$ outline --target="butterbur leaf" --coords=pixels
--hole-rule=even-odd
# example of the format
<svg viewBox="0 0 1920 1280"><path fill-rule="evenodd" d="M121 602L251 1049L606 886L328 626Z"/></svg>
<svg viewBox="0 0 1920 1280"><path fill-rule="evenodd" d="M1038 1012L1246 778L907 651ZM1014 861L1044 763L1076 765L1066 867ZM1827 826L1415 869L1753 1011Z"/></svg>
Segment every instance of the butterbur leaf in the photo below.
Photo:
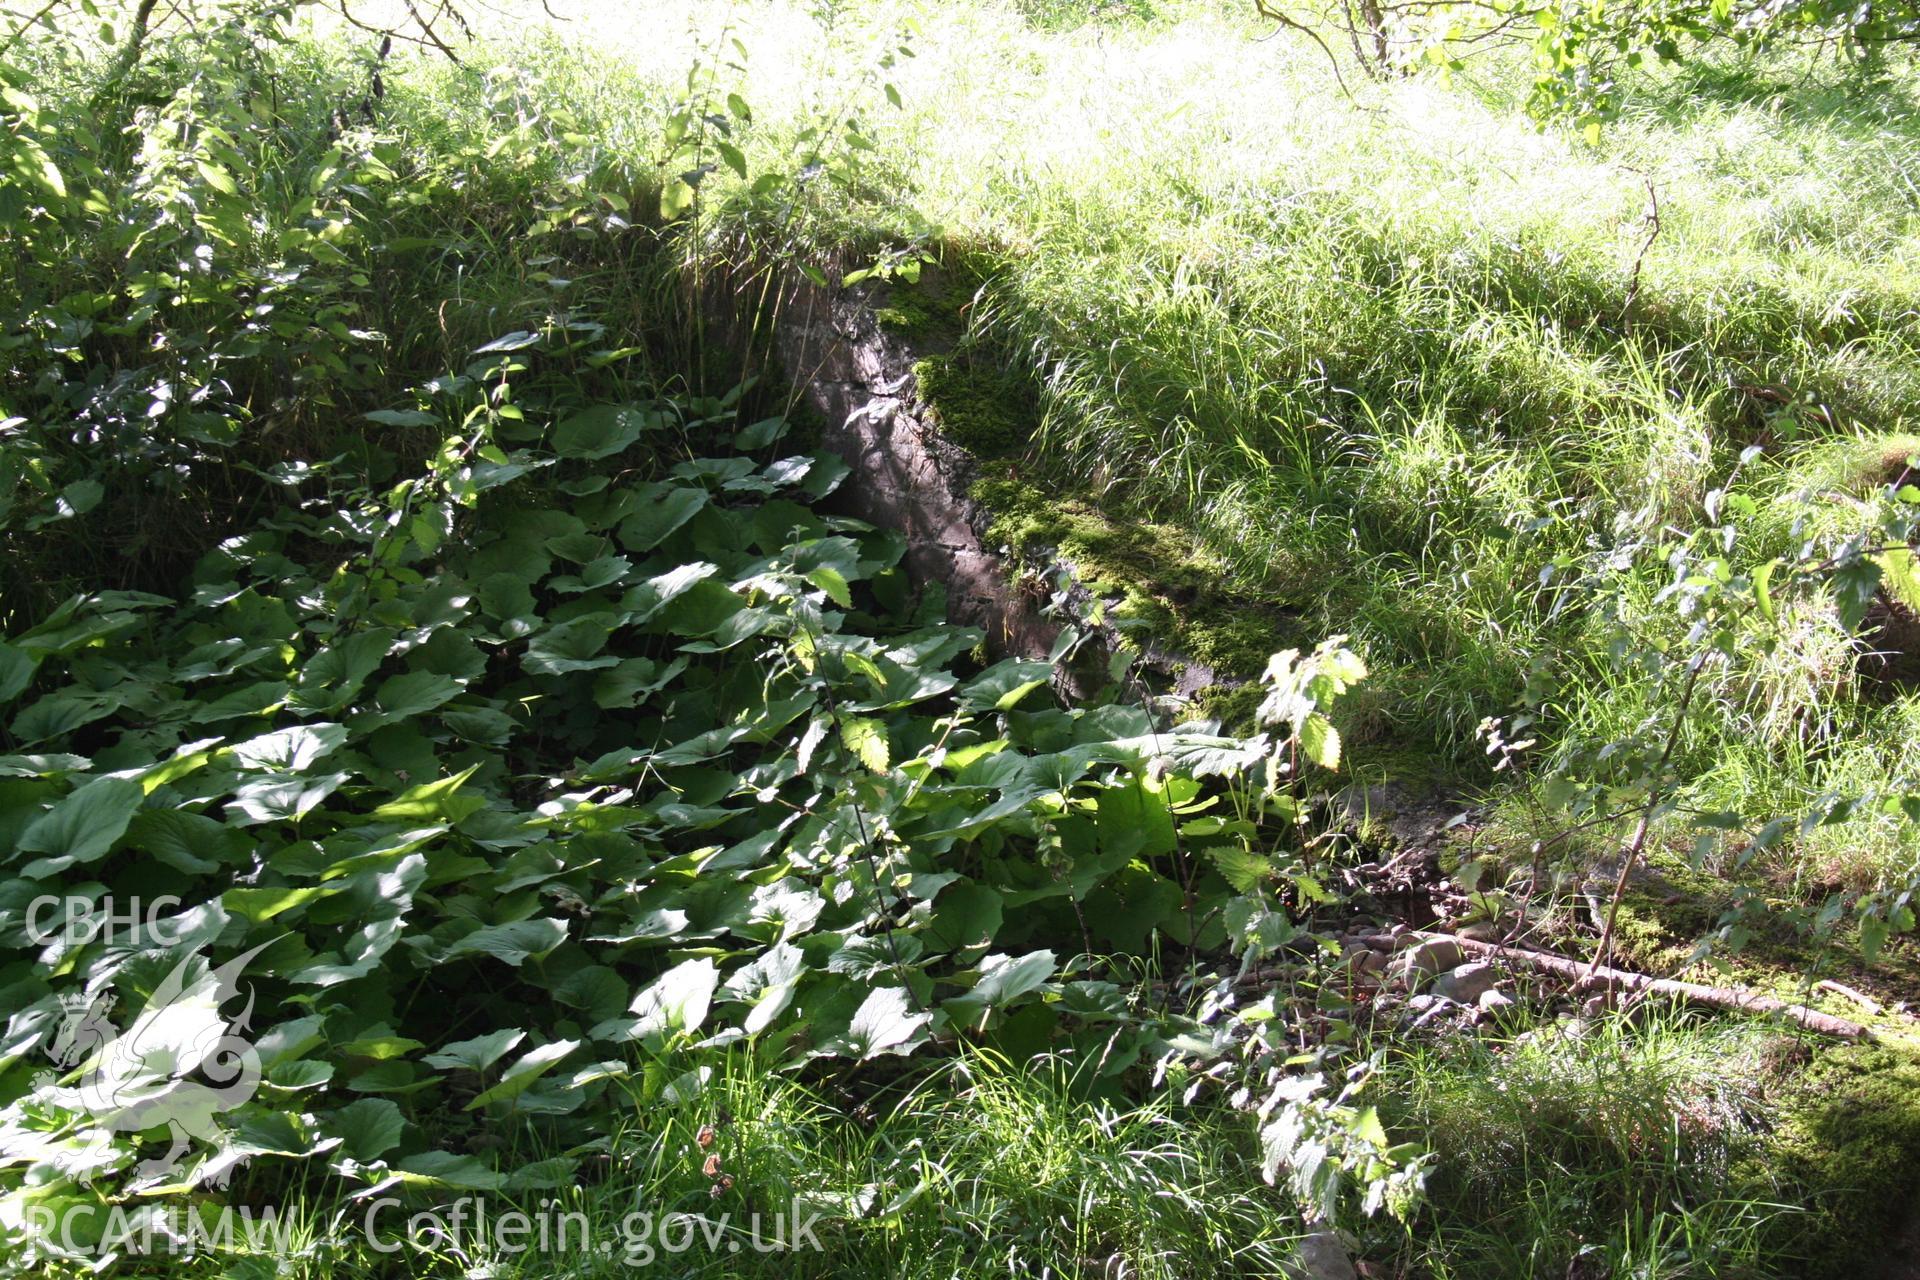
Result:
<svg viewBox="0 0 1920 1280"><path fill-rule="evenodd" d="M328 723L316 723L295 726L255 737L231 747L233 761L239 768L294 773L303 772L345 743L348 735L344 726Z"/></svg>
<svg viewBox="0 0 1920 1280"><path fill-rule="evenodd" d="M704 486L655 484L642 490L641 505L620 524L617 535L622 547L631 552L640 553L652 550L683 525L712 500Z"/></svg>
<svg viewBox="0 0 1920 1280"><path fill-rule="evenodd" d="M341 945L338 964L332 953L325 953L314 962L289 974L289 981L323 987L331 986L365 977L372 972L400 938L406 922L398 915L362 927Z"/></svg>
<svg viewBox="0 0 1920 1280"><path fill-rule="evenodd" d="M4 642L0 642L0 705L4 705L18 697L28 686L37 668L39 660Z"/></svg>
<svg viewBox="0 0 1920 1280"><path fill-rule="evenodd" d="M382 409L365 412L362 417L369 421L382 425L402 427L413 426L432 426L438 424L440 420L437 415L419 410L405 410Z"/></svg>
<svg viewBox="0 0 1920 1280"><path fill-rule="evenodd" d="M551 436L552 448L564 458L601 459L620 452L636 442L644 431L656 425L658 415L651 411L628 405L598 405L573 415L555 426Z"/></svg>
<svg viewBox="0 0 1920 1280"><path fill-rule="evenodd" d="M509 1100L525 1092L537 1079L555 1066L579 1047L580 1041L560 1040L530 1050L503 1073L498 1083L474 1098L466 1107L469 1111L491 1103Z"/></svg>
<svg viewBox="0 0 1920 1280"><path fill-rule="evenodd" d="M759 1034L787 1007L806 968L802 952L794 945L781 940L768 948L752 961L729 976L725 988L726 994L733 999L752 1001L752 1007L743 1023L743 1030L750 1036Z"/></svg>
<svg viewBox="0 0 1920 1280"><path fill-rule="evenodd" d="M666 605L689 591L718 572L718 566L705 562L695 562L679 566L667 573L653 577L628 592L623 598L622 605L631 611L625 620L632 625L648 621Z"/></svg>
<svg viewBox="0 0 1920 1280"><path fill-rule="evenodd" d="M301 673L295 697L300 704L314 710L330 710L345 706L357 695L367 679L379 666L393 642L396 633L387 628L374 628L359 632L322 648L308 660Z"/></svg>
<svg viewBox="0 0 1920 1280"><path fill-rule="evenodd" d="M553 989L554 998L568 1007L579 1009L585 1017L595 1022L617 1017L626 1008L631 988L617 971L605 966L593 965L574 972Z"/></svg>
<svg viewBox="0 0 1920 1280"><path fill-rule="evenodd" d="M744 451L750 451L765 447L784 433L788 425L786 417L772 417L757 421L735 434L735 446Z"/></svg>
<svg viewBox="0 0 1920 1280"><path fill-rule="evenodd" d="M346 1056L384 1061L403 1058L414 1050L426 1047L418 1041L393 1034L384 1021L359 1038L338 1046L339 1052Z"/></svg>
<svg viewBox="0 0 1920 1280"><path fill-rule="evenodd" d="M182 810L147 809L135 814L128 831L129 844L175 870L192 876L214 871L221 862L237 864L243 862L252 843L243 834L200 814Z"/></svg>
<svg viewBox="0 0 1920 1280"><path fill-rule="evenodd" d="M323 1123L326 1132L342 1139L342 1150L353 1159L364 1162L375 1160L399 1145L404 1130L405 1120L398 1106L386 1098L362 1098L326 1116Z"/></svg>
<svg viewBox="0 0 1920 1280"><path fill-rule="evenodd" d="M310 1059L280 1062L263 1073L264 1082L277 1089L290 1092L297 1092L313 1089L331 1080L335 1072L334 1064Z"/></svg>
<svg viewBox="0 0 1920 1280"><path fill-rule="evenodd" d="M961 700L964 708L971 711L1010 710L1033 691L1050 682L1053 669L1051 664L1043 661L1020 659L1008 659L991 666L961 689Z"/></svg>
<svg viewBox="0 0 1920 1280"><path fill-rule="evenodd" d="M504 1186L504 1177L475 1156L433 1151L405 1158L395 1167L395 1176L389 1181L404 1185L461 1190L495 1190ZM368 1191L377 1190L388 1184L381 1184Z"/></svg>
<svg viewBox="0 0 1920 1280"><path fill-rule="evenodd" d="M718 970L711 959L702 957L684 962L663 974L637 997L630 1008L634 1018L629 1034L636 1038L692 1034L705 1021L711 1000L719 981Z"/></svg>
<svg viewBox="0 0 1920 1280"><path fill-rule="evenodd" d="M459 694L463 687L461 683L449 676L432 672L418 671L394 677L384 682L375 695L375 701L386 716L398 720L418 715L438 707Z"/></svg>
<svg viewBox="0 0 1920 1280"><path fill-rule="evenodd" d="M547 918L521 921L484 927L456 941L445 954L449 959L464 955L485 954L517 968L530 957L548 954L567 939L568 929L564 920Z"/></svg>
<svg viewBox="0 0 1920 1280"><path fill-rule="evenodd" d="M518 574L503 571L488 574L477 582L476 593L482 608L495 617L503 620L532 615L535 610L535 600L526 578Z"/></svg>
<svg viewBox="0 0 1920 1280"><path fill-rule="evenodd" d="M543 631L530 642L523 663L528 672L545 675L559 675L574 671L601 669L616 666L620 657L602 653L618 620L612 614L589 614Z"/></svg>
<svg viewBox="0 0 1920 1280"><path fill-rule="evenodd" d="M1000 893L984 885L966 881L948 888L936 899L934 915L926 931L928 945L948 951L989 944L1002 925L1003 901Z"/></svg>
<svg viewBox="0 0 1920 1280"><path fill-rule="evenodd" d="M28 866L24 874L35 879L54 874L76 864L95 863L105 856L125 831L146 796L137 782L108 777L83 785L58 801L53 808L32 821L20 836L18 852L45 855Z"/></svg>
<svg viewBox="0 0 1920 1280"><path fill-rule="evenodd" d="M776 925L782 939L790 939L810 930L826 908L826 900L798 878L788 877L774 883L755 888L750 900L749 926Z"/></svg>
<svg viewBox="0 0 1920 1280"><path fill-rule="evenodd" d="M578 1159L561 1156L520 1165L507 1172L505 1188L513 1192L552 1190L577 1185Z"/></svg>
<svg viewBox="0 0 1920 1280"><path fill-rule="evenodd" d="M1097 830L1102 849L1130 857L1138 855L1157 856L1172 852L1178 845L1172 814L1164 791L1150 787L1143 779L1135 778L1101 790L1097 800Z"/></svg>
<svg viewBox="0 0 1920 1280"><path fill-rule="evenodd" d="M445 1069L463 1069L482 1073L508 1053L525 1038L525 1032L517 1028L505 1028L485 1035L449 1044L422 1059L427 1065Z"/></svg>
<svg viewBox="0 0 1920 1280"><path fill-rule="evenodd" d="M240 887L227 889L221 896L220 903L234 915L255 923L271 919L282 913L337 891L331 887L308 886Z"/></svg>
<svg viewBox="0 0 1920 1280"><path fill-rule="evenodd" d="M1035 991L1045 984L1058 966L1052 950L1043 950L1016 957L1002 954L987 957L980 966L980 977L970 992L952 1003L973 1005L985 1008L1001 1008Z"/></svg>
<svg viewBox="0 0 1920 1280"><path fill-rule="evenodd" d="M458 789L476 772L477 764L454 776L414 786L394 799L374 808L371 817L378 821L412 823L442 821L457 823L486 804L483 797L457 795Z"/></svg>
<svg viewBox="0 0 1920 1280"><path fill-rule="evenodd" d="M907 1053L924 1037L924 1031L931 1019L930 1013L912 1011L908 992L900 987L881 987L870 992L854 1015L844 1039L844 1047L849 1055L864 1060L886 1053Z"/></svg>
<svg viewBox="0 0 1920 1280"><path fill-rule="evenodd" d="M523 331L514 331L496 338L475 349L475 354L490 354L517 351L531 347L541 342L541 337L537 332Z"/></svg>
<svg viewBox="0 0 1920 1280"><path fill-rule="evenodd" d="M127 695L119 689L96 694L64 690L39 699L25 707L14 719L11 728L20 745L34 744L65 734L113 714L120 709Z"/></svg>

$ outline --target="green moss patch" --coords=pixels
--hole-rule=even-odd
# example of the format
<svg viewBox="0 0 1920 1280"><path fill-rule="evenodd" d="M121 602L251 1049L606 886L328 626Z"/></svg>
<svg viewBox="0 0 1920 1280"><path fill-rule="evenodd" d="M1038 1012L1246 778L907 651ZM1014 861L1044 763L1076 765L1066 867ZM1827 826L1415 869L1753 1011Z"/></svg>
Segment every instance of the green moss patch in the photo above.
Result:
<svg viewBox="0 0 1920 1280"><path fill-rule="evenodd" d="M1259 676L1273 650L1300 644L1292 617L1277 594L1237 583L1227 568L1181 530L1149 521L1111 519L1091 498L1047 493L1018 479L1004 466L977 479L971 495L993 513L992 539L1011 547L1019 558L1055 557L1072 565L1083 586L1111 602L1107 615L1141 639L1212 668L1218 675L1248 679ZM1229 686L1211 699L1237 716L1248 696L1231 694Z"/></svg>
<svg viewBox="0 0 1920 1280"><path fill-rule="evenodd" d="M944 288L902 284L891 289L885 305L874 308L874 319L883 330L908 339L940 338L951 339L958 336L962 325L957 306Z"/></svg>
<svg viewBox="0 0 1920 1280"><path fill-rule="evenodd" d="M948 247L939 266L927 266L916 279L893 278L872 312L880 329L905 339L944 346L958 341L967 332L966 310L990 269L986 260L976 252Z"/></svg>
<svg viewBox="0 0 1920 1280"><path fill-rule="evenodd" d="M1258 727L1256 713L1266 693L1266 687L1252 679L1238 684L1214 683L1196 695L1184 719L1189 720L1212 720L1218 722L1224 732L1235 734L1251 733Z"/></svg>
<svg viewBox="0 0 1920 1280"><path fill-rule="evenodd" d="M1851 1045L1824 1052L1788 1087L1769 1145L1772 1165L1802 1194L1815 1217L1812 1249L1804 1247L1809 1277L1871 1276L1895 1234L1910 1223L1920 1202L1920 1058L1910 1049L1876 1045ZM1806 1222L1796 1223L1796 1235L1805 1231Z"/></svg>
<svg viewBox="0 0 1920 1280"><path fill-rule="evenodd" d="M1030 436L1038 418L1037 401L1028 380L1009 370L993 367L971 355L926 356L912 366L917 394L936 427L950 439L980 457L1002 456L1022 446Z"/></svg>

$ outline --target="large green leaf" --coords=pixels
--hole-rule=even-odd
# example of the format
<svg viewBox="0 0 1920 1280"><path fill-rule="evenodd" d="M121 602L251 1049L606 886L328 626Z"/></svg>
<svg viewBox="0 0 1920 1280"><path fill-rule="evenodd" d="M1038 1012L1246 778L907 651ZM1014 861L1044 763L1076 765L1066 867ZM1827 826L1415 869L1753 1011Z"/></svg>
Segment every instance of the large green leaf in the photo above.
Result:
<svg viewBox="0 0 1920 1280"><path fill-rule="evenodd" d="M446 1045L422 1059L427 1065L451 1069L462 1069L483 1073L525 1038L526 1032L517 1028L503 1028L484 1035Z"/></svg>
<svg viewBox="0 0 1920 1280"><path fill-rule="evenodd" d="M566 939L568 931L565 920L543 918L483 927L459 939L444 953L447 959L470 955L486 955L517 967L530 958L548 953Z"/></svg>
<svg viewBox="0 0 1920 1280"><path fill-rule="evenodd" d="M234 762L240 768L294 773L303 772L346 742L348 733L344 726L328 723L314 723L294 726L255 737L234 745L231 749Z"/></svg>
<svg viewBox="0 0 1920 1280"><path fill-rule="evenodd" d="M377 1159L400 1144L405 1124L403 1113L393 1101L383 1098L361 1098L329 1114L324 1121L329 1133L340 1138L344 1152L356 1160L365 1162Z"/></svg>
<svg viewBox="0 0 1920 1280"><path fill-rule="evenodd" d="M710 496L704 486L653 484L641 489L642 497L637 509L623 521L618 530L619 541L626 550L637 553L651 551L682 526L710 502Z"/></svg>
<svg viewBox="0 0 1920 1280"><path fill-rule="evenodd" d="M711 1000L719 982L718 970L711 959L704 957L683 962L671 969L640 993L631 1006L633 1018L627 1033L629 1038L650 1038L692 1034L705 1021Z"/></svg>
<svg viewBox="0 0 1920 1280"><path fill-rule="evenodd" d="M886 1053L907 1053L924 1039L924 1032L931 1019L930 1013L912 1010L910 995L904 988L881 986L868 994L855 1014L840 1047L849 1056L865 1060Z"/></svg>
<svg viewBox="0 0 1920 1280"><path fill-rule="evenodd" d="M512 1099L525 1092L541 1076L556 1066L580 1046L580 1041L560 1040L543 1045L527 1052L503 1073L497 1084L477 1095L466 1107L471 1110L488 1104Z"/></svg>
<svg viewBox="0 0 1920 1280"><path fill-rule="evenodd" d="M554 427L551 438L552 447L563 457L591 459L604 458L620 452L637 441L643 432L661 426L661 418L657 412L628 405L597 405L572 415Z"/></svg>
<svg viewBox="0 0 1920 1280"><path fill-rule="evenodd" d="M603 652L620 619L611 614L590 614L549 628L536 635L529 644L524 664L529 672L545 675L559 675L575 671L615 667L622 659L617 655Z"/></svg>
<svg viewBox="0 0 1920 1280"><path fill-rule="evenodd" d="M971 1017L978 1017L987 1010L1004 1008L1040 989L1054 973L1057 963L1053 951L1043 950L1016 956L1007 954L989 956L981 963L979 977L967 995L946 1001L949 1006Z"/></svg>
<svg viewBox="0 0 1920 1280"><path fill-rule="evenodd" d="M80 786L31 823L22 834L15 855L37 853L43 855L24 868L23 874L34 879L56 874L75 864L95 863L105 856L127 829L134 813L144 801L144 792L137 783L115 778L105 778Z"/></svg>
<svg viewBox="0 0 1920 1280"><path fill-rule="evenodd" d="M10 702L23 692L32 679L39 661L33 656L5 643L0 641L0 705Z"/></svg>

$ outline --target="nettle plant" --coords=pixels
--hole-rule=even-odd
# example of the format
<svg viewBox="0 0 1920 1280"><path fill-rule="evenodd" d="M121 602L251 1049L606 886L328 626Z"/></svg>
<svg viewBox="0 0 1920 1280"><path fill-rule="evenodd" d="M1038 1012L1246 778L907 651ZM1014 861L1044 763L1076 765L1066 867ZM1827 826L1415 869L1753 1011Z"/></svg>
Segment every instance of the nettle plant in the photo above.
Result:
<svg viewBox="0 0 1920 1280"><path fill-rule="evenodd" d="M1821 945L1850 923L1869 962L1892 936L1914 930L1916 884L1887 879L1865 891L1835 889L1813 906L1768 895L1748 872L1772 852L1838 825L1871 821L1901 825L1920 819L1920 797L1898 776L1873 791L1832 789L1797 797L1774 797L1752 812L1702 802L1702 782L1717 762L1695 742L1712 744L1733 709L1755 696L1797 618L1831 616L1856 650L1869 647L1861 629L1874 608L1920 609L1913 545L1920 534L1920 490L1902 474L1873 493L1846 530L1817 526L1812 506L1798 502L1785 537L1765 537L1760 503L1737 489L1738 469L1703 501L1704 523L1687 531L1659 522L1653 508L1621 519L1619 538L1584 562L1564 557L1542 571L1541 586L1555 594L1555 612L1587 610L1605 645L1603 660L1641 690L1647 710L1625 733L1598 739L1574 733L1562 741L1536 781L1541 823L1560 829L1535 847L1536 864L1560 864L1563 880L1583 881L1592 870L1582 849L1599 842L1613 876L1593 964L1608 962L1623 898L1653 849L1682 838L1693 869L1712 868L1730 879L1730 906L1695 949L1696 960L1738 950L1766 923L1785 925ZM1483 724L1489 750L1505 768L1536 745L1531 735L1552 719L1553 685L1544 669L1530 683L1520 715ZM1750 448L1741 458L1742 469L1759 453Z"/></svg>

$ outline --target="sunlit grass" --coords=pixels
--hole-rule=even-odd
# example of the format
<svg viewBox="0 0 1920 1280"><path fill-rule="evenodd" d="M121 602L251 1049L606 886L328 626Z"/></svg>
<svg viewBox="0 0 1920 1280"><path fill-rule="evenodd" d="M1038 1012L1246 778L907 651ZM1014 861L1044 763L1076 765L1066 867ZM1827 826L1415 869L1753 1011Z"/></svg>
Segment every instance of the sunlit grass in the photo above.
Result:
<svg viewBox="0 0 1920 1280"><path fill-rule="evenodd" d="M877 0L838 6L650 0L484 12L470 66L427 76L529 76L580 113L583 133L645 183L657 158L660 122L698 59L754 107L736 135L754 172L792 164L800 130L854 119L872 143L851 186L816 186L798 204L742 213L725 169L708 180L709 254L847 258L849 245L913 241L985 275L964 320L1000 359L1033 370L1044 393L1030 474L1193 529L1238 573L1280 593L1308 632L1351 634L1375 673L1352 748L1420 754L1470 778L1482 764L1475 726L1510 709L1528 670L1547 664L1561 689L1548 732L1606 740L1653 709L1578 610L1550 618L1541 567L1631 533L1699 524L1701 503L1750 444L1764 448L1740 482L1766 501L1760 536L1783 537L1821 467L1906 431L1920 387L1920 138L1912 72L1849 73L1738 60L1649 75L1596 145L1536 125L1518 110L1520 76L1494 60L1458 81L1337 82L1319 52L1231 5L1179 3L1143 17L1026 12L1014 4ZM1721 683L1687 749L1702 765L1702 799L1780 810L1843 779L1877 781L1903 713L1859 706L1847 638L1828 616L1808 616L1760 669ZM1820 498L1811 519L1837 530L1848 512ZM916 56L880 65L904 40Z"/></svg>

